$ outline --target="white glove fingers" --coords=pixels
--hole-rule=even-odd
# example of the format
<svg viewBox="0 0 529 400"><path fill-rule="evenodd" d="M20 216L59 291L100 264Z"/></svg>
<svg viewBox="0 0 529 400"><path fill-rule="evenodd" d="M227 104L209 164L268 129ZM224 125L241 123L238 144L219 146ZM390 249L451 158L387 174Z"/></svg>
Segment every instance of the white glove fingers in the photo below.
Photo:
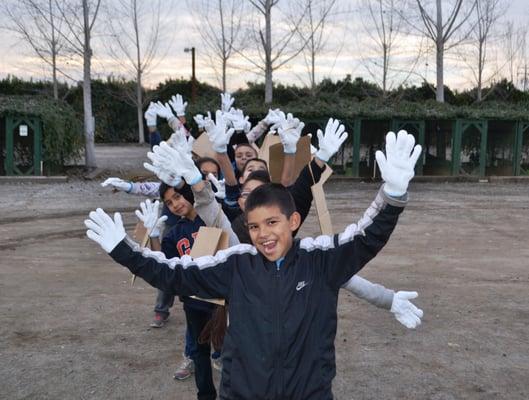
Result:
<svg viewBox="0 0 529 400"><path fill-rule="evenodd" d="M414 291L399 291L395 294L398 298L408 300L413 299L418 297L418 292Z"/></svg>
<svg viewBox="0 0 529 400"><path fill-rule="evenodd" d="M403 130L402 130L398 132L396 139L396 151L397 151L399 155L404 154L409 155L411 152L411 147L407 153L406 152L408 144L408 140L409 140L407 132Z"/></svg>
<svg viewBox="0 0 529 400"><path fill-rule="evenodd" d="M140 221L145 222L144 214L142 214L139 210L135 210L135 214Z"/></svg>
<svg viewBox="0 0 529 400"><path fill-rule="evenodd" d="M346 132L342 132L338 138L339 146L337 147L339 147L346 141L348 137L348 133Z"/></svg>
<svg viewBox="0 0 529 400"><path fill-rule="evenodd" d="M235 131L234 128L230 128L226 133L226 143L230 143L229 142L232 136Z"/></svg>
<svg viewBox="0 0 529 400"><path fill-rule="evenodd" d="M220 184L216 177L211 173L208 173L207 178L208 176L209 181L218 189Z"/></svg>
<svg viewBox="0 0 529 400"><path fill-rule="evenodd" d="M394 132L391 131L387 133L386 138L386 144L385 149L386 147L386 153L387 157L392 156L393 156L396 148L396 137Z"/></svg>
<svg viewBox="0 0 529 400"><path fill-rule="evenodd" d="M418 159L421 155L422 151L422 149L421 145L416 145L414 148L410 158L411 165L413 166L417 163Z"/></svg>
<svg viewBox="0 0 529 400"><path fill-rule="evenodd" d="M105 225L103 220L100 216L96 211L92 211L89 213L89 217L93 222L102 227Z"/></svg>
<svg viewBox="0 0 529 400"><path fill-rule="evenodd" d="M93 220L87 219L88 220L84 220L84 222L85 226L97 234L100 235L103 233L103 229L100 225L96 224Z"/></svg>
<svg viewBox="0 0 529 400"><path fill-rule="evenodd" d="M321 129L318 129L317 132L318 144L320 147L324 139L324 137L323 133Z"/></svg>
<svg viewBox="0 0 529 400"><path fill-rule="evenodd" d="M124 230L122 231L125 232L124 228L121 214L119 212L115 212L114 215L114 226L118 229Z"/></svg>
<svg viewBox="0 0 529 400"><path fill-rule="evenodd" d="M105 228L111 228L114 226L114 222L110 216L102 209L101 208L97 208L96 211L97 215L100 217L103 222L104 225L102 226Z"/></svg>
<svg viewBox="0 0 529 400"><path fill-rule="evenodd" d="M377 152L376 150L375 156L377 163L381 172L382 176L384 176L385 168L386 170L387 161L386 157L382 151L378 150Z"/></svg>
<svg viewBox="0 0 529 400"><path fill-rule="evenodd" d="M100 235L91 230L87 230L86 233L87 237L97 243L101 246L103 246L103 241Z"/></svg>
<svg viewBox="0 0 529 400"><path fill-rule="evenodd" d="M158 176L160 169L157 167L146 162L143 164L144 168Z"/></svg>

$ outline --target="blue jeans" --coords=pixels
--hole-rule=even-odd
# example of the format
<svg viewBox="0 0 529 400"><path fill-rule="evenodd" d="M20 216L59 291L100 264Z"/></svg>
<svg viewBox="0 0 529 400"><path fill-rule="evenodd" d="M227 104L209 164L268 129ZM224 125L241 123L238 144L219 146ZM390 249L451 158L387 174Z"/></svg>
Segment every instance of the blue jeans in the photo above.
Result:
<svg viewBox="0 0 529 400"><path fill-rule="evenodd" d="M184 307L187 324L187 329L191 337L192 341L196 346L196 352L192 358L195 366L195 383L198 390L197 397L200 400L215 400L217 395L212 376L212 370L210 356L211 348L209 343L199 344L198 339L205 326L211 317L212 313L194 309L190 307Z"/></svg>
<svg viewBox="0 0 529 400"><path fill-rule="evenodd" d="M158 290L156 301L154 309L154 312L163 315L166 319L170 313L169 309L173 306L174 300L174 295L166 293L160 290Z"/></svg>

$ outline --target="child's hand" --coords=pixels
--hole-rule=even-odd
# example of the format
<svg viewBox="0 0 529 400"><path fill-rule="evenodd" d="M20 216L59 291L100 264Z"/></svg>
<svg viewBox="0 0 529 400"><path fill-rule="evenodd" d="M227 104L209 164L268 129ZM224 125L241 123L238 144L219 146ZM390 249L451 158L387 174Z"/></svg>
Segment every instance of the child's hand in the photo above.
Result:
<svg viewBox="0 0 529 400"><path fill-rule="evenodd" d="M159 100L157 103L152 103L151 102L153 111L159 116L166 119L167 120L175 119L175 117L169 105L161 103Z"/></svg>
<svg viewBox="0 0 529 400"><path fill-rule="evenodd" d="M205 117L201 114L198 114L193 117L193 118L195 121L199 130L203 130L205 127L208 120L211 121L211 114L208 110L207 117Z"/></svg>
<svg viewBox="0 0 529 400"><path fill-rule="evenodd" d="M193 144L195 139L190 135L188 137L187 132L183 126L176 131L171 136L168 141L172 148L178 151L187 153L191 155L193 148Z"/></svg>
<svg viewBox="0 0 529 400"><path fill-rule="evenodd" d="M153 203L149 200L144 201L146 202L141 202L140 205L141 211L136 209L135 213L137 217L141 220L144 226L149 232L149 237L159 237L161 229L164 223L167 219L167 216L158 217L159 215L159 209L160 203L158 200Z"/></svg>
<svg viewBox="0 0 529 400"><path fill-rule="evenodd" d="M348 137L348 133L345 130L344 125L340 124L339 120L330 118L325 129L325 135L319 128L317 133L319 149L315 155L322 161L326 163L339 149Z"/></svg>
<svg viewBox="0 0 529 400"><path fill-rule="evenodd" d="M285 114L278 108L273 110L269 108L269 111L265 118L264 117L264 122L268 125L270 130L277 130L281 124L286 118Z"/></svg>
<svg viewBox="0 0 529 400"><path fill-rule="evenodd" d="M220 180L217 180L215 176L211 173L210 172L207 176L212 185L215 187L216 191L214 194L216 198L223 200L226 196L225 181L224 179Z"/></svg>
<svg viewBox="0 0 529 400"><path fill-rule="evenodd" d="M415 306L410 300L416 298L419 294L416 292L400 291L394 294L391 310L390 311L395 314L395 317L398 321L409 329L413 329L421 324L421 319L423 316L423 311Z"/></svg>
<svg viewBox="0 0 529 400"><path fill-rule="evenodd" d="M153 146L153 152L148 152L147 156L152 162L152 166L146 163L144 165L145 168L156 173L155 171L164 171L175 176L181 176L190 185L194 185L202 180L202 175L194 163L189 153L185 152L178 152L165 142L161 142L160 146Z"/></svg>
<svg viewBox="0 0 529 400"><path fill-rule="evenodd" d="M217 110L216 115L215 124L212 121L206 124L205 129L209 139L212 144L212 149L218 153L227 153L227 146L234 131L233 127L227 130L227 122L221 110Z"/></svg>
<svg viewBox="0 0 529 400"><path fill-rule="evenodd" d="M132 183L115 177L111 177L107 179L102 183L101 182L101 186L105 187L108 186L112 186L114 189L124 191L128 193L131 191L132 187Z"/></svg>
<svg viewBox="0 0 529 400"><path fill-rule="evenodd" d="M282 121L278 131L284 150L284 154L295 154L296 152L297 144L300 138L304 125L298 118L294 118L292 114L288 113L286 119Z"/></svg>
<svg viewBox="0 0 529 400"><path fill-rule="evenodd" d="M221 111L227 113L229 112L235 100L231 95L232 94L225 92L227 93L221 93Z"/></svg>
<svg viewBox="0 0 529 400"><path fill-rule="evenodd" d="M109 253L125 238L126 234L120 213L114 213L114 220L100 208L95 211L90 212L89 217L90 219L84 221L85 226L89 228L86 233L89 238L99 244L105 252Z"/></svg>
<svg viewBox="0 0 529 400"><path fill-rule="evenodd" d="M396 137L394 132L389 132L386 136L386 155L380 151L376 151L376 158L382 177L385 182L383 191L388 195L398 197L406 193L409 182L414 177L414 167L422 151L420 144L415 146L415 138L402 129Z"/></svg>
<svg viewBox="0 0 529 400"><path fill-rule="evenodd" d="M175 112L178 117L186 116L185 115L185 110L187 106L187 102L184 103L183 100L182 96L180 94L176 94L171 97L171 100L168 101L169 104Z"/></svg>
<svg viewBox="0 0 529 400"><path fill-rule="evenodd" d="M148 108L144 114L146 121L148 127L156 127L157 118L157 114L154 108L154 103L151 102Z"/></svg>

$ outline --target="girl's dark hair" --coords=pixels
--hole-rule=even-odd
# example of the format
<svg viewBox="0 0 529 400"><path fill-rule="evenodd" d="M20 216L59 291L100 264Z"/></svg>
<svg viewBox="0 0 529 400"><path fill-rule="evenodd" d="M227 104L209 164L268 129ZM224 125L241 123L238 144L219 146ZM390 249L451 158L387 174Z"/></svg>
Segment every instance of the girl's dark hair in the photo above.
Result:
<svg viewBox="0 0 529 400"><path fill-rule="evenodd" d="M195 161L195 163L199 171L202 164L208 162L215 164L215 165L217 168L217 174L220 178L221 170L219 163L214 158L208 157L202 157Z"/></svg>
<svg viewBox="0 0 529 400"><path fill-rule="evenodd" d="M267 172L268 170L268 166L267 161L259 158L254 158L247 160L242 169L241 174L243 176L246 169L250 162L252 162L256 161L261 163L265 165Z"/></svg>
<svg viewBox="0 0 529 400"><path fill-rule="evenodd" d="M194 203L194 196L191 188L187 183L182 186L181 188L175 187L170 186L163 182L162 182L159 189L160 197L161 201L164 202L164 196L167 191L171 188L176 192L180 194L189 202L193 205Z"/></svg>
<svg viewBox="0 0 529 400"><path fill-rule="evenodd" d="M261 182L265 184L271 183L270 176L268 172L268 171L261 170L257 170L255 171L254 171L249 174L241 188L243 190L246 184L246 183L253 180L253 181L257 181Z"/></svg>
<svg viewBox="0 0 529 400"><path fill-rule="evenodd" d="M255 154L257 154L258 153L256 149L251 144L246 142L247 143L238 143L235 148L235 150L236 150L241 147L247 147L252 149Z"/></svg>
<svg viewBox="0 0 529 400"><path fill-rule="evenodd" d="M246 216L251 211L259 207L266 207L274 205L278 206L282 213L288 218L296 211L295 203L290 193L283 185L274 183L268 183L253 190L246 200L245 211Z"/></svg>

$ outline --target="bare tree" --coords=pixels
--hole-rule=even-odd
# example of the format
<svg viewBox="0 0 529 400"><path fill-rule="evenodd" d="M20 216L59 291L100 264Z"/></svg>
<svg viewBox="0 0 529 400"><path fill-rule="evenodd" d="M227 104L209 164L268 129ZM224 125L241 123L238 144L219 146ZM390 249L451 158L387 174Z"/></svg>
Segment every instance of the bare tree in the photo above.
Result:
<svg viewBox="0 0 529 400"><path fill-rule="evenodd" d="M475 17L475 27L469 35L469 45L465 47L465 53L463 60L473 59L471 63L468 63L472 72L474 82L477 88L476 99L478 102L482 100L483 96L482 92L484 83L490 81L504 66L498 68L487 77L484 76L486 67L489 60L489 43L493 36L493 28L501 16L506 12L507 8L505 2L501 0L476 0L476 6L474 11Z"/></svg>
<svg viewBox="0 0 529 400"><path fill-rule="evenodd" d="M54 99L58 99L58 84L57 75L60 70L58 66L58 61L63 45L58 32L61 28L61 19L55 15L56 12L54 0L19 0L7 2L2 6L9 19L9 23L6 28L14 32L31 47L32 51L45 63L51 67L52 75L53 95Z"/></svg>
<svg viewBox="0 0 529 400"><path fill-rule="evenodd" d="M503 58L507 61L508 79L514 84L519 82L519 76L522 76L521 82L523 87L528 87L523 83L527 81L527 62L526 58L527 50L527 29L525 26L521 27L516 27L512 21L508 21L505 25L506 27L501 48L502 48L504 56Z"/></svg>
<svg viewBox="0 0 529 400"><path fill-rule="evenodd" d="M472 0L472 2L466 1L468 8L463 8L464 0L453 0L447 19L443 17L443 0L435 0L432 7L431 2L427 0L415 0L418 10L419 18L422 28L418 27L416 23L411 21L411 26L420 30L421 34L425 36L435 44L436 56L436 100L439 102L444 102L444 55L447 50L461 43L461 41L468 37L472 27L460 35L456 38L455 33L461 33L462 29L468 21L476 5L476 1ZM448 2L444 0L445 8Z"/></svg>
<svg viewBox="0 0 529 400"><path fill-rule="evenodd" d="M210 61L210 65L214 70L225 93L227 90L227 72L230 58L234 55L235 49L242 51L246 45L246 34L243 25L243 21L246 16L247 9L244 0L188 0L188 6L194 17L195 29L200 35L205 48L205 52Z"/></svg>
<svg viewBox="0 0 529 400"><path fill-rule="evenodd" d="M299 25L297 29L300 39L300 43L306 44L303 48L301 53L308 73L309 85L313 97L316 93L316 87L317 83L316 72L316 63L317 57L323 53L328 43L327 26L337 2L336 0L299 0L293 3L293 10L292 17L301 10L306 9L306 18Z"/></svg>
<svg viewBox="0 0 529 400"><path fill-rule="evenodd" d="M404 44L409 41L408 32L401 10L405 8L403 0L363 0L363 10L366 15L361 18L365 31L370 39L366 46L368 51L363 63L368 73L382 87L382 94L384 98L396 83L403 84L413 75L418 75L415 69L422 52L422 43L414 44L412 49L405 48ZM403 62L407 66L402 66Z"/></svg>
<svg viewBox="0 0 529 400"><path fill-rule="evenodd" d="M128 75L132 75L136 85L133 93L126 93L128 100L137 108L138 132L138 143L144 143L144 133L143 108L147 101L143 98L142 85L143 78L152 68L158 52L158 46L161 40L160 20L162 0L147 2L135 0L119 0L113 4L108 14L109 20L107 25L112 39L109 43L108 48L111 56L124 67ZM163 7L170 7L166 1Z"/></svg>
<svg viewBox="0 0 529 400"><path fill-rule="evenodd" d="M95 123L92 108L91 79L91 62L93 53L92 51L91 42L94 25L100 9L101 0L55 0L55 4L64 22L63 27L58 33L64 40L66 46L75 54L83 60L83 97L84 119L85 149L85 165L89 168L94 168L98 165L96 163L94 138L95 128Z"/></svg>
<svg viewBox="0 0 529 400"><path fill-rule="evenodd" d="M293 21L290 15L283 14L283 18L274 23L275 32L280 39L272 40L272 10L281 11L277 6L280 0L248 0L260 16L259 20L255 25L257 26L250 31L250 36L253 42L257 44L258 52L257 58L253 55L248 55L243 52L237 51L244 59L263 73L265 78L265 103L272 103L273 95L273 72L286 64L301 53L307 42L300 43L295 40L297 36L298 28L306 14L306 8L299 10ZM264 28L262 20L264 18Z"/></svg>

